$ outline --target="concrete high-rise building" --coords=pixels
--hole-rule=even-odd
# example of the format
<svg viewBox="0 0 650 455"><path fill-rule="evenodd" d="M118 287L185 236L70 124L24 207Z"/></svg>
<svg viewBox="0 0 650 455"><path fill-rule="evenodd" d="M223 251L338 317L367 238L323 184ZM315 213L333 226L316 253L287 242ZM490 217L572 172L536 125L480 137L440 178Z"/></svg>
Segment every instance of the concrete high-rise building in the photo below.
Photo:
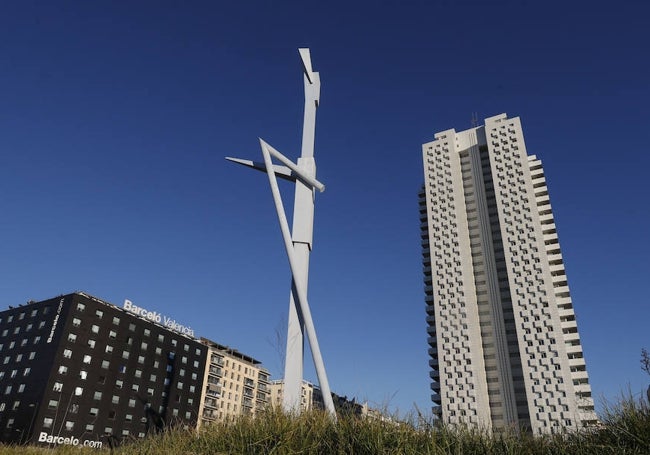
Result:
<svg viewBox="0 0 650 455"><path fill-rule="evenodd" d="M527 154L519 118L510 118L502 114L485 120L485 125L458 132L452 129L435 134L435 141L423 144L424 185L420 195L421 224L433 411L447 424L462 424L496 430L511 427L525 428L537 433L576 429L597 422L575 316L541 162L533 155Z"/></svg>

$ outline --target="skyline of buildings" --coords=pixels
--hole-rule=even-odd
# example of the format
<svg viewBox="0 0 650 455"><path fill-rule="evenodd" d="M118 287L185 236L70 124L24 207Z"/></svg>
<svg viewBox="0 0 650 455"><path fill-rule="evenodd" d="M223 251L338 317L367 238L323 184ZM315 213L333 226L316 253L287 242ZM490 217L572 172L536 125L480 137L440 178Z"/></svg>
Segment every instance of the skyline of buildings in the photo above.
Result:
<svg viewBox="0 0 650 455"><path fill-rule="evenodd" d="M419 195L433 411L443 422L495 429L521 427L539 434L597 424L587 371L541 162L535 155L527 155L520 120L503 114L487 118L484 125L458 132L452 129L436 133L434 141L422 145L425 183ZM253 415L282 401L282 380L273 381L259 360L206 338L196 338L190 327L126 300L121 308L80 291L39 302L30 302L0 313L0 442L86 445L99 448L106 441L143 437L171 424L195 428L242 414ZM323 408L321 389L304 380L302 387L301 409ZM369 416L368 406L334 394L336 408Z"/></svg>
<svg viewBox="0 0 650 455"><path fill-rule="evenodd" d="M530 428L535 434L574 429L597 422L578 330L541 162L535 155L527 155L520 120L502 114L485 119L485 125L458 132L452 129L437 133L433 141L423 144L424 184L419 196L430 366L433 411L443 422L497 429L511 427Z"/></svg>

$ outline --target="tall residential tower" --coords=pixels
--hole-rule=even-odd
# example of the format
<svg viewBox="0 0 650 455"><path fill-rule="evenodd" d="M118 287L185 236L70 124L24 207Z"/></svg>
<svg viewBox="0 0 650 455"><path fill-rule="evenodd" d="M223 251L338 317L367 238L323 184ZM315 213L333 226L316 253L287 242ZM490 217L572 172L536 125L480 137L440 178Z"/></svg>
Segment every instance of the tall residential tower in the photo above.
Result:
<svg viewBox="0 0 650 455"><path fill-rule="evenodd" d="M485 125L458 132L452 129L435 134L435 140L423 145L424 186L420 196L420 205L432 397L434 412L447 424L463 424L497 430L508 427L527 428L536 433L575 429L596 422L591 391L541 162L533 155L527 155L520 120L502 114L485 120Z"/></svg>

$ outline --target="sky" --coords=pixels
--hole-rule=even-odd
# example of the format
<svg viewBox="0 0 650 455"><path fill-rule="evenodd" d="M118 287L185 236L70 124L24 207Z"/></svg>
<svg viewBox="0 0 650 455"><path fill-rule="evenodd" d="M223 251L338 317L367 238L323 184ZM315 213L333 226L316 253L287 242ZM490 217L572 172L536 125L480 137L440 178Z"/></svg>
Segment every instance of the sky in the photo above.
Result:
<svg viewBox="0 0 650 455"><path fill-rule="evenodd" d="M303 104L302 69L297 49L308 46L322 85L316 127L317 176L327 191L317 194L309 289L309 301L332 391L405 415L417 409L427 414L431 407L417 194L423 179L421 145L439 131L469 129L474 114L480 119L503 113L521 118L527 149L543 161L597 410L625 393L640 394L650 382L639 363L641 348L650 348L649 261L650 78L648 2L458 1L259 2L171 1L26 1L0 3L0 308L80 290L120 306L125 301L168 315L203 336L260 359L275 379L281 377L290 281L290 272L266 175L226 162L225 155L262 161L258 136L295 161L300 152ZM285 181L280 187L289 213L293 202L293 186ZM305 358L305 379L317 382L310 358Z"/></svg>

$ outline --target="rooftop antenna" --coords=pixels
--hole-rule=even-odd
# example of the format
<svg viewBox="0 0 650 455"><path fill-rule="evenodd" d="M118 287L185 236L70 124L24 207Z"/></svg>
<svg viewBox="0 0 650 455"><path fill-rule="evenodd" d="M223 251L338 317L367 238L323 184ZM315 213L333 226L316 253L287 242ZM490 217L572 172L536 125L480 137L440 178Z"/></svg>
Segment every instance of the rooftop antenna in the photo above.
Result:
<svg viewBox="0 0 650 455"><path fill-rule="evenodd" d="M477 112L473 112L471 118L471 126L472 128L476 128L478 125L478 116Z"/></svg>
<svg viewBox="0 0 650 455"><path fill-rule="evenodd" d="M265 141L259 138L264 161L263 163L227 157L227 160L267 173L288 258L292 276L286 349L283 395L283 410L294 413L300 412L301 408L304 350L304 333L306 332L326 410L336 419L334 406L307 298L309 258L312 247L315 189L322 193L326 187L315 178L316 170L314 154L315 120L320 94L320 83L319 72L313 72L309 48L300 48L299 53L302 61L305 96L305 102L301 156L295 164ZM294 210L292 231L290 232L276 177L295 182ZM284 165L273 165L272 157L279 161Z"/></svg>

